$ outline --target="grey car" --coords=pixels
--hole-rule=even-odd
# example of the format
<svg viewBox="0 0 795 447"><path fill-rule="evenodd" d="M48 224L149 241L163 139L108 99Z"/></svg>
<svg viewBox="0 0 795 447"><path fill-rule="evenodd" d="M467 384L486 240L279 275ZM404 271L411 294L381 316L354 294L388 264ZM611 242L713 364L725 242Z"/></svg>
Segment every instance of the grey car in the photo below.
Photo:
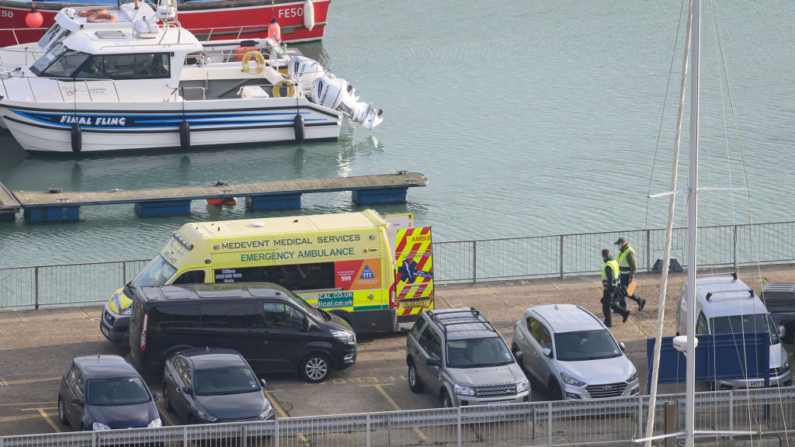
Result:
<svg viewBox="0 0 795 447"><path fill-rule="evenodd" d="M522 363L529 376L547 388L551 399L555 400L564 399L574 400L638 395L640 389L637 372L631 361L625 356L623 343L618 343L610 332L598 318L580 306L561 304L540 306L527 309L523 318L515 324L511 348L515 355L522 353Z"/></svg>
<svg viewBox="0 0 795 447"><path fill-rule="evenodd" d="M407 358L409 387L413 392L419 393L426 389L441 399L443 407L519 403L529 401L530 385L502 337L481 313L473 308L428 311L422 313L407 337Z"/></svg>

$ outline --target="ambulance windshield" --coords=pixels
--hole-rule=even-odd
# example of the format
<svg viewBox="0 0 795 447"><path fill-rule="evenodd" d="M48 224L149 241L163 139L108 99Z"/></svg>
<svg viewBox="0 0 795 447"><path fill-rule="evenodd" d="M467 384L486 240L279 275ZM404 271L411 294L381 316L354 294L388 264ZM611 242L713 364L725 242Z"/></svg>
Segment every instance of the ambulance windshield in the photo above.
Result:
<svg viewBox="0 0 795 447"><path fill-rule="evenodd" d="M157 255L133 280L131 285L135 288L150 286L159 286L163 285L176 273L177 269L165 260L162 255Z"/></svg>

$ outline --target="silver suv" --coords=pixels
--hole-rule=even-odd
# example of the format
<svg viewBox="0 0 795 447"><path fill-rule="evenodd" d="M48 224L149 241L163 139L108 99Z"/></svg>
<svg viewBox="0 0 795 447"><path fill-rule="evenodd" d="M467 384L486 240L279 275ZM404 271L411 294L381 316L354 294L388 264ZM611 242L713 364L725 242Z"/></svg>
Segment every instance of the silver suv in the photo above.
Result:
<svg viewBox="0 0 795 447"><path fill-rule="evenodd" d="M514 325L512 351L517 358L519 353L523 353L521 362L530 377L547 388L552 400L566 399L573 400L638 395L640 388L636 369L623 352L625 348L623 343L617 343L612 334L596 316L579 306L561 304L540 306L527 309L523 318Z"/></svg>
<svg viewBox="0 0 795 447"><path fill-rule="evenodd" d="M422 313L407 337L408 382L412 392L421 393L425 387L442 400L443 407L525 402L529 400L530 385L502 337L483 315L474 308L427 311Z"/></svg>

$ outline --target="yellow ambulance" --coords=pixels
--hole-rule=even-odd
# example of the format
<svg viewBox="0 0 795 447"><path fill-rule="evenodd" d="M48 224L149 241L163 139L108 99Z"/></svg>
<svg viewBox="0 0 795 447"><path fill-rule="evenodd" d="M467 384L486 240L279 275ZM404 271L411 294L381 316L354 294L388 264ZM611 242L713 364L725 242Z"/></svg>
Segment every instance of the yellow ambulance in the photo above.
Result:
<svg viewBox="0 0 795 447"><path fill-rule="evenodd" d="M363 212L184 224L172 237L163 250L130 282L116 292L104 308L100 326L102 333L115 344L128 344L129 313L135 288L174 284L261 282L275 283L295 292L316 307L336 314L349 322L357 333L397 331L399 322L413 322L423 310L434 309L432 243L430 227L414 227L412 214L382 216L371 209Z"/></svg>

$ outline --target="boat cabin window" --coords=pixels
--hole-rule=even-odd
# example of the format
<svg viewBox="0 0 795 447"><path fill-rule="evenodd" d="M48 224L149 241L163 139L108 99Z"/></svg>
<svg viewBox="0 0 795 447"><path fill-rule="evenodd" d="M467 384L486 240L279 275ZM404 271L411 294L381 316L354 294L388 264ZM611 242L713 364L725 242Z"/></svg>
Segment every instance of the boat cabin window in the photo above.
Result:
<svg viewBox="0 0 795 447"><path fill-rule="evenodd" d="M141 79L170 78L170 58L168 53L151 53L147 54L94 55L89 58L75 74L75 78L129 79Z"/></svg>
<svg viewBox="0 0 795 447"><path fill-rule="evenodd" d="M52 25L52 26L38 42L39 47L44 48L48 48L66 38L71 32L63 28L57 23Z"/></svg>
<svg viewBox="0 0 795 447"><path fill-rule="evenodd" d="M31 66L31 71L38 75L42 75L52 77L70 77L74 72L89 56L87 54L67 49L62 43L57 43L55 46Z"/></svg>

